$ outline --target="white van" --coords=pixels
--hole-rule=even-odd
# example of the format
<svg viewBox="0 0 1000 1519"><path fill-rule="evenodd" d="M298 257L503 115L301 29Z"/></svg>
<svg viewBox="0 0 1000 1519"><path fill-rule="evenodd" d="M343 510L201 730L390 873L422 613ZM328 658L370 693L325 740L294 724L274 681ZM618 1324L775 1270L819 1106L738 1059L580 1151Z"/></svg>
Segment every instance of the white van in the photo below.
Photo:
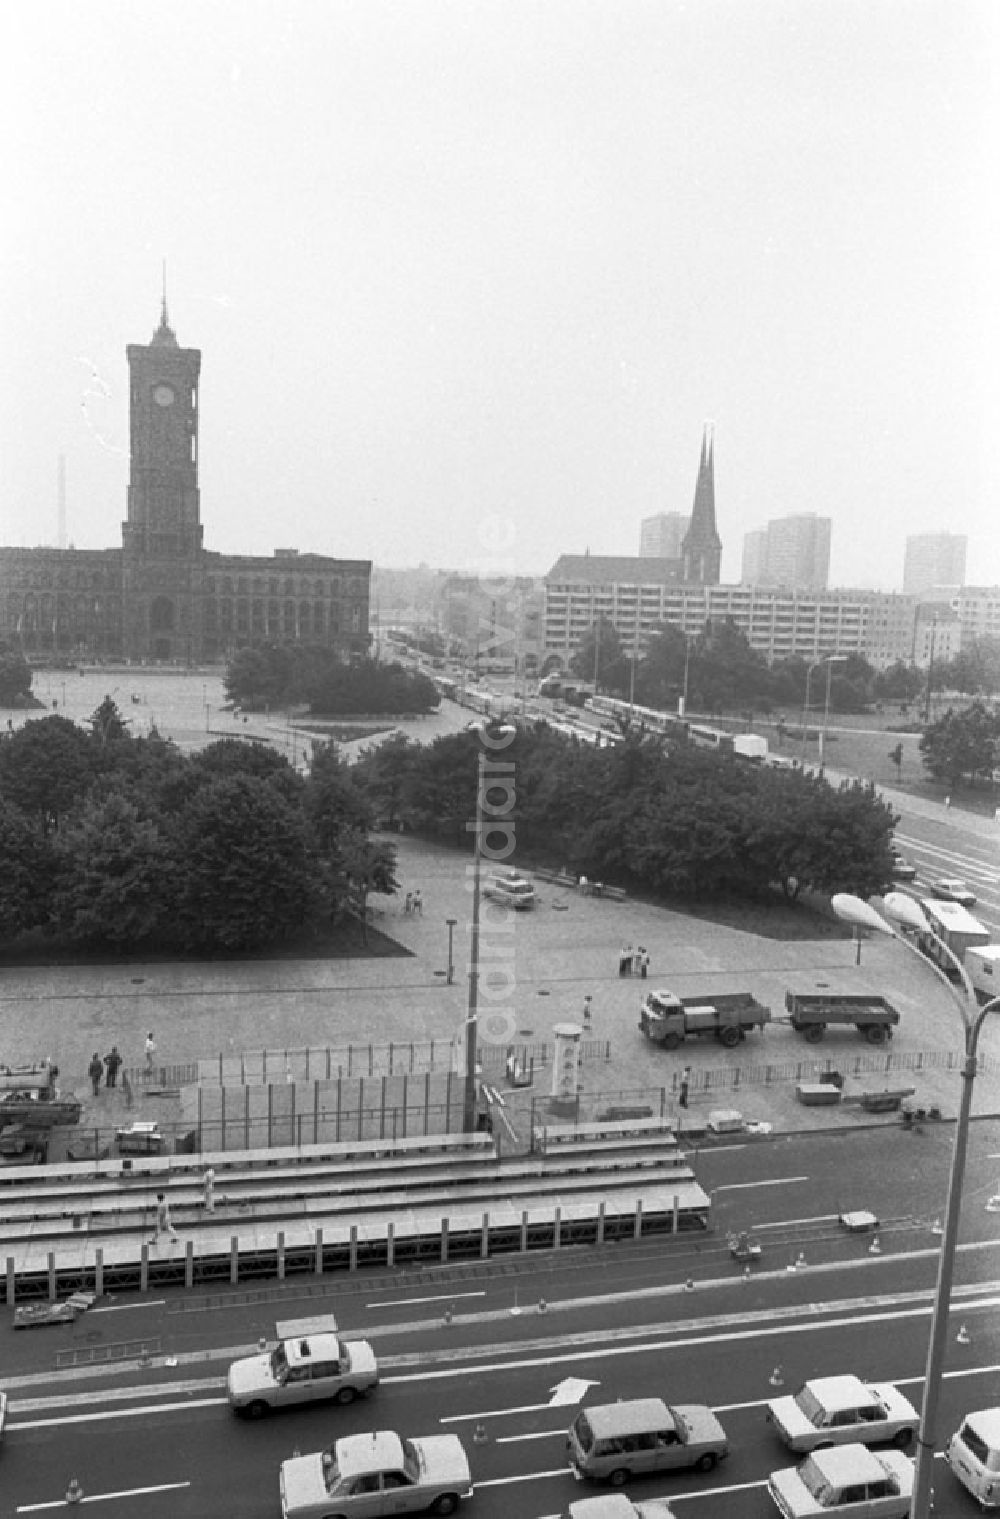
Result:
<svg viewBox="0 0 1000 1519"><path fill-rule="evenodd" d="M532 909L535 905L535 889L532 883L513 872L499 873L488 875L482 888L484 896L498 901L515 910Z"/></svg>
<svg viewBox="0 0 1000 1519"><path fill-rule="evenodd" d="M1000 994L1000 944L988 944L981 946L970 947L967 951L965 961L966 969L975 991L987 1000Z"/></svg>
<svg viewBox="0 0 1000 1519"><path fill-rule="evenodd" d="M949 1442L945 1452L946 1460L960 1483L968 1490L984 1509L1000 1508L1000 1408L994 1407L968 1414Z"/></svg>

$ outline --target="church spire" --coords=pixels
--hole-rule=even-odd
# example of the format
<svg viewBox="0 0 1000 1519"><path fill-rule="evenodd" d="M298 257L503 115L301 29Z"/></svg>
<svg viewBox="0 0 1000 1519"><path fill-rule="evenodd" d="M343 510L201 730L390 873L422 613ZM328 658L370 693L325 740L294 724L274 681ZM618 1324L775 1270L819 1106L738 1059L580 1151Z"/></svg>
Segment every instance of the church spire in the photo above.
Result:
<svg viewBox="0 0 1000 1519"><path fill-rule="evenodd" d="M721 540L716 527L714 476L714 429L707 422L704 429L699 469L690 524L682 542L683 580L706 584L718 584L720 579L721 559Z"/></svg>

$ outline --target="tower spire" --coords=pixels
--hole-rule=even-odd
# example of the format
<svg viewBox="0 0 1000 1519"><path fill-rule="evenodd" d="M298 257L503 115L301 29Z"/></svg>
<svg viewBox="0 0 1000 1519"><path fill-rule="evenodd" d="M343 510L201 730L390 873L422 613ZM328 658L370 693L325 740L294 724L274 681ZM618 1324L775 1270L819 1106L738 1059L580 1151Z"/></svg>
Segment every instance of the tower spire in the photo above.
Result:
<svg viewBox="0 0 1000 1519"><path fill-rule="evenodd" d="M700 463L690 524L682 542L683 580L706 584L718 584L720 579L721 559L721 540L716 527L714 477L714 428L710 422L704 425Z"/></svg>
<svg viewBox="0 0 1000 1519"><path fill-rule="evenodd" d="M162 284L160 324L152 339L152 345L177 347L176 336L169 324L167 301L167 291L166 258L162 262Z"/></svg>

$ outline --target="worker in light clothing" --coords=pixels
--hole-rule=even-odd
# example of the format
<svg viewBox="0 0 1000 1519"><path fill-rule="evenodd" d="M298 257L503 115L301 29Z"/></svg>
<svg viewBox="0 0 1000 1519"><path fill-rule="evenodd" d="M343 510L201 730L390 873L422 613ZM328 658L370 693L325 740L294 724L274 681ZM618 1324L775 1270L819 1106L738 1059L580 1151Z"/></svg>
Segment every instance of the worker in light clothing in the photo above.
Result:
<svg viewBox="0 0 1000 1519"><path fill-rule="evenodd" d="M162 1233L173 1239L178 1238L178 1233L172 1222L168 1203L164 1193L160 1192L156 1196L156 1224L155 1239L159 1239Z"/></svg>
<svg viewBox="0 0 1000 1519"><path fill-rule="evenodd" d="M144 1046L145 1058L145 1073L147 1080L152 1076L154 1067L154 1059L156 1052L156 1045L153 1036L152 1031L148 1031Z"/></svg>

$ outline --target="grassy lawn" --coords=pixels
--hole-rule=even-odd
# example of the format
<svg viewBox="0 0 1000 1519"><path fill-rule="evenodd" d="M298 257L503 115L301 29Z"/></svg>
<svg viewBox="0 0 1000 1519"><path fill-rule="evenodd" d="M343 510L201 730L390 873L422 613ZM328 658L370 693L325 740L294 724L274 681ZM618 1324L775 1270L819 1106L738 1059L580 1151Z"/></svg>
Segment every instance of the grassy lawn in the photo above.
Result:
<svg viewBox="0 0 1000 1519"><path fill-rule="evenodd" d="M881 714L833 715L827 729L825 747L825 765L833 770L861 777L906 793L940 802L949 791L947 785L932 780L924 768L919 748L919 732L895 731L908 721L895 710ZM802 758L815 766L819 758L819 725L810 726L804 747L799 726L794 737L786 730L781 742L773 726L755 719L755 729L766 734L771 752L788 757ZM963 787L950 791L953 807L991 817L1000 800L1000 788L992 786ZM902 744L902 763L898 769L889 756L898 743Z"/></svg>

